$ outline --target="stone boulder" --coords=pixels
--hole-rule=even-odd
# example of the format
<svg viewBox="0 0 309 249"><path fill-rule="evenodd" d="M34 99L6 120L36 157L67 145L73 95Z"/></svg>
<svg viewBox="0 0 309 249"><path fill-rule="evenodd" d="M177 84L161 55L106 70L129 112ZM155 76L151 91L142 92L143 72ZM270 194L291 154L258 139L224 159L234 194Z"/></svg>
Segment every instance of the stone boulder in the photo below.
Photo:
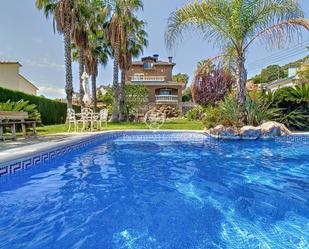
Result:
<svg viewBox="0 0 309 249"><path fill-rule="evenodd" d="M204 131L210 135L214 135L217 136L219 135L219 131L220 133L224 128L224 126L223 125L219 125L213 128L207 129Z"/></svg>
<svg viewBox="0 0 309 249"><path fill-rule="evenodd" d="M264 123L260 126L263 139L264 138L272 138L276 137L285 136L291 135L291 133L285 125L277 122L271 121L270 122L266 122Z"/></svg>
<svg viewBox="0 0 309 249"><path fill-rule="evenodd" d="M233 127L228 126L228 127L221 125L219 125L215 127L205 131L210 135L219 139L240 139L239 133L237 129Z"/></svg>
<svg viewBox="0 0 309 249"><path fill-rule="evenodd" d="M242 139L249 140L255 140L261 137L262 133L262 131L260 127L249 126L245 126L241 128L240 131L239 135L240 135Z"/></svg>

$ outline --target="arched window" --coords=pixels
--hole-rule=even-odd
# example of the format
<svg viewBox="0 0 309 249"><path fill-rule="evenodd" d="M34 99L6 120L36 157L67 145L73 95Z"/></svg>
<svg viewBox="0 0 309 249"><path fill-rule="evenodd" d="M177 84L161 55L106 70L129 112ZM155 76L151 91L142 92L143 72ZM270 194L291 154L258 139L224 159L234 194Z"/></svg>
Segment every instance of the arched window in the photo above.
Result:
<svg viewBox="0 0 309 249"><path fill-rule="evenodd" d="M172 89L161 89L160 88L159 95L172 95Z"/></svg>

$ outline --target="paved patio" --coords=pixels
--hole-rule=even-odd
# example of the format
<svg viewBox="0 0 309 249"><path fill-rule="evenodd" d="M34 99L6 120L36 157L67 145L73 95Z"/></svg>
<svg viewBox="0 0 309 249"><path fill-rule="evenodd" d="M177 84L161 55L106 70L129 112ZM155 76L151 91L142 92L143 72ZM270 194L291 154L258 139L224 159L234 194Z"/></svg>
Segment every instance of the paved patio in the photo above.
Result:
<svg viewBox="0 0 309 249"><path fill-rule="evenodd" d="M60 134L57 134L44 136L40 136L27 138L19 137L15 140L0 141L0 152L2 151L19 148L21 150L26 147L32 145L36 145L48 142L59 142L64 141L71 137L80 136L84 135L81 133L64 133Z"/></svg>
<svg viewBox="0 0 309 249"><path fill-rule="evenodd" d="M25 138L18 138L17 140L13 141L0 142L0 166L6 165L10 162L18 161L22 158L24 158L41 153L57 148L65 146L70 146L79 142L85 139L96 136L99 133L62 133L64 134L59 134L44 136L38 136L38 137L23 139Z"/></svg>

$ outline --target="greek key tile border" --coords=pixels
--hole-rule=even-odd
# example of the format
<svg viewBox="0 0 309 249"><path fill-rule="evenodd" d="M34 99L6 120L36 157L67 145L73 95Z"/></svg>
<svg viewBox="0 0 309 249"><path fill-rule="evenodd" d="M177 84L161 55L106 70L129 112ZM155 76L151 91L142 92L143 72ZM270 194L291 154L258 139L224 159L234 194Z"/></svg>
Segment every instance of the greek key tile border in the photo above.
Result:
<svg viewBox="0 0 309 249"><path fill-rule="evenodd" d="M52 160L58 159L65 155L69 153L93 144L100 143L111 140L121 135L123 132L108 132L110 133L96 135L80 140L81 141L72 142L72 144L62 145L51 150L47 150L46 152L42 152L31 155L31 156L7 163L3 165L0 165L0 177L6 176L20 172L29 168L43 164Z"/></svg>

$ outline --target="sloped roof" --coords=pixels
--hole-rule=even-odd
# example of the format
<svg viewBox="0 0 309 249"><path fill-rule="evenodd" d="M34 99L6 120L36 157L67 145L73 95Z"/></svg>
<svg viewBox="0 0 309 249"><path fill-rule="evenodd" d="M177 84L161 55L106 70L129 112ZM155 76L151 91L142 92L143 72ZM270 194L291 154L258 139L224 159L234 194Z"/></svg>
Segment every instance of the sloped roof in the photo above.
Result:
<svg viewBox="0 0 309 249"><path fill-rule="evenodd" d="M169 65L173 66L177 64L163 61L158 61L153 63L156 65ZM142 61L135 61L131 64L134 65L142 65L145 63Z"/></svg>
<svg viewBox="0 0 309 249"><path fill-rule="evenodd" d="M287 81L292 81L295 77L296 76L291 76L291 77L280 79L272 82L267 85L268 86L272 86L277 85L283 83Z"/></svg>
<svg viewBox="0 0 309 249"><path fill-rule="evenodd" d="M132 65L142 65L146 62L148 61L152 61L155 65L166 65L175 66L176 64L174 62L166 61L159 60L159 55L153 55L155 56L150 56L144 57L137 61L133 61Z"/></svg>
<svg viewBox="0 0 309 249"><path fill-rule="evenodd" d="M17 64L21 67L22 66L19 62L9 61L0 61L0 64Z"/></svg>

